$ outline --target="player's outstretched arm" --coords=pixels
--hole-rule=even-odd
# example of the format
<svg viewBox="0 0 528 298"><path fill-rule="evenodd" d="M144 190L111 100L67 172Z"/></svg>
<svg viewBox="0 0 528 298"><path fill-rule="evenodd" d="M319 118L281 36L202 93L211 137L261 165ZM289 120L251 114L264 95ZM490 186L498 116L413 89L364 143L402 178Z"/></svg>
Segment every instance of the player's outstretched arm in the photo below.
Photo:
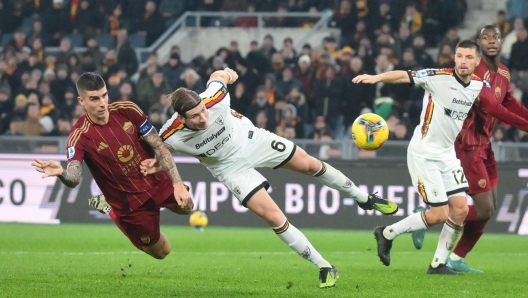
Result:
<svg viewBox="0 0 528 298"><path fill-rule="evenodd" d="M224 70L219 70L212 73L209 80L207 84L212 81L221 81L224 85L231 84L232 84L237 81L238 77L238 74L233 70L229 68L225 68Z"/></svg>
<svg viewBox="0 0 528 298"><path fill-rule="evenodd" d="M395 84L402 83L411 83L409 75L406 71L390 71L385 73L377 75L369 75L365 74L357 76L351 80L352 82L357 84L361 83L370 84L375 84L379 82Z"/></svg>
<svg viewBox="0 0 528 298"><path fill-rule="evenodd" d="M32 164L38 172L45 173L41 178L46 178L52 176L56 176L60 179L62 183L71 188L75 187L80 183L82 172L82 166L80 162L76 160L69 162L66 170L62 168L59 162L52 160L47 161L43 161L39 159L34 159L36 160Z"/></svg>
<svg viewBox="0 0 528 298"><path fill-rule="evenodd" d="M180 176L173 158L168 148L162 141L158 134L157 130L154 128L152 128L149 133L143 136L145 140L153 149L155 153L156 158L162 170L168 173L173 185L174 189L174 195L178 204L178 206L182 207L187 206L190 202L192 205L192 200L189 193Z"/></svg>

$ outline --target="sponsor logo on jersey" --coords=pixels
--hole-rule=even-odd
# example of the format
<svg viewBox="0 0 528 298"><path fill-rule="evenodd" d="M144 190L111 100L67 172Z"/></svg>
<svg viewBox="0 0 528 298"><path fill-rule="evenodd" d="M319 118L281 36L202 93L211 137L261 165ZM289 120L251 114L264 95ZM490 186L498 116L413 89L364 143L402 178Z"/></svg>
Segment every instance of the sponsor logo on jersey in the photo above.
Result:
<svg viewBox="0 0 528 298"><path fill-rule="evenodd" d="M70 147L67 149L68 155L68 159L70 159L74 157L75 153L75 149L74 147Z"/></svg>
<svg viewBox="0 0 528 298"><path fill-rule="evenodd" d="M215 133L214 133L210 136L206 138L201 142L195 145L195 148L198 149L199 149L208 143L218 138L225 130L225 126L223 127Z"/></svg>
<svg viewBox="0 0 528 298"><path fill-rule="evenodd" d="M452 103L461 105L466 106L472 106L473 104L473 102L469 101L462 100L460 99L461 100L454 98L453 97Z"/></svg>
<svg viewBox="0 0 528 298"><path fill-rule="evenodd" d="M184 143L194 138L192 137L193 136L189 137L183 140Z"/></svg>
<svg viewBox="0 0 528 298"><path fill-rule="evenodd" d="M436 71L431 69L429 70L427 70L427 75L432 76L436 74Z"/></svg>
<svg viewBox="0 0 528 298"><path fill-rule="evenodd" d="M449 88L450 90L457 91L457 89L455 88L450 86Z"/></svg>
<svg viewBox="0 0 528 298"><path fill-rule="evenodd" d="M224 124L223 116L219 116L215 121L216 123L223 126Z"/></svg>
<svg viewBox="0 0 528 298"><path fill-rule="evenodd" d="M456 111L450 109L444 108L445 115L450 117L451 119L456 120L464 121L466 119L467 115L467 113Z"/></svg>
<svg viewBox="0 0 528 298"><path fill-rule="evenodd" d="M345 183L342 187L343 188L350 188L352 185L352 183L350 179L347 179Z"/></svg>
<svg viewBox="0 0 528 298"><path fill-rule="evenodd" d="M130 145L124 145L120 147L117 153L118 159L122 162L127 162L131 160L134 155L134 151L132 146Z"/></svg>
<svg viewBox="0 0 528 298"><path fill-rule="evenodd" d="M100 142L100 143L97 149L98 152L109 147L105 142Z"/></svg>
<svg viewBox="0 0 528 298"><path fill-rule="evenodd" d="M123 126L123 130L129 134L133 134L134 132L134 125L130 122L125 122Z"/></svg>

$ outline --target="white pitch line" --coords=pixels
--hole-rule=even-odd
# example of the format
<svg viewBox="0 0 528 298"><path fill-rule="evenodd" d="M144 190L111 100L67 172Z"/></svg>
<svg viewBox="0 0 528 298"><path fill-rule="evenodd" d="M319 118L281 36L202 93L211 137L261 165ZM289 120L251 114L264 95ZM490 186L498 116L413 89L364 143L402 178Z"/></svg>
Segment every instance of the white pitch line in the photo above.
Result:
<svg viewBox="0 0 528 298"><path fill-rule="evenodd" d="M123 251L89 252L41 252L19 251L0 251L0 255L58 255L73 256L96 255L129 255L144 254L144 252L136 251ZM183 252L173 251L174 254L199 255L235 255L239 256L242 255L249 256L272 255L297 255L293 252ZM352 255L370 253L374 253L374 251L322 251L327 254L335 254ZM528 253L513 253L495 252L491 251L489 252L480 252L480 254L487 254L495 256L528 256ZM405 255L430 253L432 252L426 251L417 252L409 251L404 251L402 252L391 252L394 254Z"/></svg>

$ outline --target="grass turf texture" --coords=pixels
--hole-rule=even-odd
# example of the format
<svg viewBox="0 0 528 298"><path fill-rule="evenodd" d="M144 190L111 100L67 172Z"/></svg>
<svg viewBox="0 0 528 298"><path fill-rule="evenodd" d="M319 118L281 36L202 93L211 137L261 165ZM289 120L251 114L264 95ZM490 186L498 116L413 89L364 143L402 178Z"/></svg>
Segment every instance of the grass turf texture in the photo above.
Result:
<svg viewBox="0 0 528 298"><path fill-rule="evenodd" d="M164 260L156 260L135 249L115 226L106 224L94 225L73 224L53 225L0 224L0 229L3 240L0 246L0 297L258 297L508 297L520 297L528 294L526 270L528 266L528 237L512 235L485 234L468 260L473 267L485 270L485 274L457 276L435 276L425 275L435 249L438 233L427 233L423 249L418 251L413 248L410 234L400 236L394 243L391 266L384 267L377 258L374 238L371 231L320 230L302 229L323 256L338 268L341 277L335 289L318 289L318 269L294 253L268 229L207 227L201 234L188 227L163 226L162 230L171 243L172 253Z"/></svg>

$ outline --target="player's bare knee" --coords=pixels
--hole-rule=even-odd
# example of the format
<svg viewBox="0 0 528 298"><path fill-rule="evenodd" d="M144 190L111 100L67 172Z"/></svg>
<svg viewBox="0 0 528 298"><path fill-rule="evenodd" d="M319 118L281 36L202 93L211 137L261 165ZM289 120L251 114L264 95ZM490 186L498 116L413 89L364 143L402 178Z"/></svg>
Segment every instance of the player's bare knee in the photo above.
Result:
<svg viewBox="0 0 528 298"><path fill-rule="evenodd" d="M457 206L453 208L450 208L449 215L450 218L458 224L463 222L467 215L469 211L469 209L467 205L460 205L462 206Z"/></svg>
<svg viewBox="0 0 528 298"><path fill-rule="evenodd" d="M428 224L430 225L434 225L442 223L446 221L449 215L449 209L447 205L445 206L440 206L432 207L426 212L426 216Z"/></svg>

